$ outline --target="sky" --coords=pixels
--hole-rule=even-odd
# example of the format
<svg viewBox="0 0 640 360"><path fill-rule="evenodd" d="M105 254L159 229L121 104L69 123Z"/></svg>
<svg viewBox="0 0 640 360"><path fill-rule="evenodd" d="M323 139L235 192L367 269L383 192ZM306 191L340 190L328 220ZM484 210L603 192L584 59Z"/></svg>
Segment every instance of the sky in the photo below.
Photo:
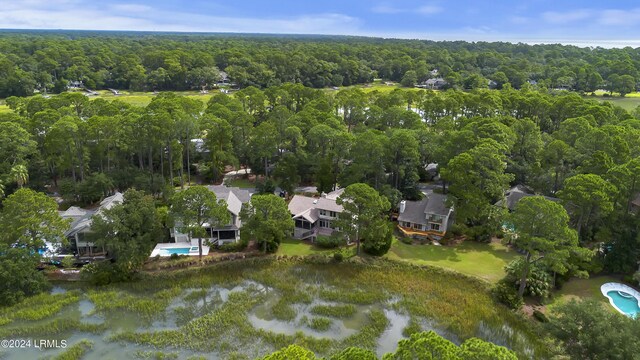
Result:
<svg viewBox="0 0 640 360"><path fill-rule="evenodd" d="M132 0L128 1L88 0L0 0L0 29L48 29L218 32L354 35L382 37L439 40L496 41L538 43L561 43L588 46L620 47L627 46L640 47L640 2L624 0L495 0L489 1L475 0L398 0L394 1L376 0L284 0L277 1L261 0Z"/></svg>

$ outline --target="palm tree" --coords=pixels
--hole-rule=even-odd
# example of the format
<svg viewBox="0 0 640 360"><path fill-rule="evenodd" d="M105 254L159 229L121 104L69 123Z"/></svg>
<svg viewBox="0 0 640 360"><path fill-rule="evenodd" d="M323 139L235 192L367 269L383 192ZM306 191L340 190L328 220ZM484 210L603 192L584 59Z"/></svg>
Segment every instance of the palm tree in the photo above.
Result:
<svg viewBox="0 0 640 360"><path fill-rule="evenodd" d="M24 165L15 165L11 170L11 171L10 175L17 184L19 188L22 188L24 184L26 184L29 178L28 170L26 166Z"/></svg>

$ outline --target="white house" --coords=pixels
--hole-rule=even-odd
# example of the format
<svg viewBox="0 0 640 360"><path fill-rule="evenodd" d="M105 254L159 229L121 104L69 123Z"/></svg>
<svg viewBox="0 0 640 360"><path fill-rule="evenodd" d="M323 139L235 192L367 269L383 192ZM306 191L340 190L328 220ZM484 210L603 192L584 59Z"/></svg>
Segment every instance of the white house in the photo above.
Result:
<svg viewBox="0 0 640 360"><path fill-rule="evenodd" d="M308 239L314 241L318 235L329 236L336 230L335 222L339 214L343 211L343 207L336 202L337 198L343 193L344 189L340 189L327 194L323 194L320 198L316 198L298 195L294 196L288 205L288 209L292 215L295 222L294 234L294 238L303 240Z"/></svg>

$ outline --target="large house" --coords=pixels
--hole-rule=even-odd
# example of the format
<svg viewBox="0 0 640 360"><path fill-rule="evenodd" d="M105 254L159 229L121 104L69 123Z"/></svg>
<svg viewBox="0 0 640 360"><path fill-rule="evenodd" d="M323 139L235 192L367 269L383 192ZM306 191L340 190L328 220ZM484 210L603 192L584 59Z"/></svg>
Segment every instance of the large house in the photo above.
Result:
<svg viewBox="0 0 640 360"><path fill-rule="evenodd" d="M288 204L288 208L295 222L294 234L294 238L303 240L308 239L314 241L319 235L326 236L331 236L336 229L335 221L343 210L342 205L337 204L336 199L343 193L344 189L340 189L327 194L324 194L319 198L295 195Z"/></svg>
<svg viewBox="0 0 640 360"><path fill-rule="evenodd" d="M442 238L453 223L453 208L446 205L447 195L428 192L421 201L410 201L404 200L400 202L398 217L398 227L405 235L417 238L429 238L438 240Z"/></svg>
<svg viewBox="0 0 640 360"><path fill-rule="evenodd" d="M70 207L65 211L60 213L61 217L65 219L72 219L71 227L64 233L71 245L71 247L78 256L91 256L104 254L104 248L97 248L93 242L89 241L89 235L92 231L91 228L93 216L100 216L103 211L110 209L114 206L122 203L124 199L122 193L118 192L102 200L98 208L92 210L86 209L82 209L78 207Z"/></svg>
<svg viewBox="0 0 640 360"><path fill-rule="evenodd" d="M237 242L240 238L240 230L241 226L240 213L243 205L250 201L251 195L248 191L237 187L229 187L222 185L207 186L207 188L215 194L218 200L225 200L227 204L227 209L230 215L231 219L229 223L221 227L214 227L208 224L204 225L207 235L203 240L207 241L211 244L223 245L224 243ZM189 243L188 235L179 231L179 225L171 230L171 235L174 239L176 243ZM197 239L192 239L195 243L197 243Z"/></svg>
<svg viewBox="0 0 640 360"><path fill-rule="evenodd" d="M433 78L425 81L419 86L428 89L438 90L442 89L448 85L448 83L445 79L441 78Z"/></svg>
<svg viewBox="0 0 640 360"><path fill-rule="evenodd" d="M495 206L507 208L509 211L513 211L520 200L525 197L536 196L532 190L527 187L523 185L517 185L505 192L505 197L494 204ZM555 201L559 201L559 199L551 197L543 196L548 200Z"/></svg>

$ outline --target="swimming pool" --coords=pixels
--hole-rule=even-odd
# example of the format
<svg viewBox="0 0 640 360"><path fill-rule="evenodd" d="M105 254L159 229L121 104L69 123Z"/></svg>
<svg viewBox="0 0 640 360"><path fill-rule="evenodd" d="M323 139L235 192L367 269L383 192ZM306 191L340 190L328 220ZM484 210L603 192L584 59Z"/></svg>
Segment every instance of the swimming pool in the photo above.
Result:
<svg viewBox="0 0 640 360"><path fill-rule="evenodd" d="M184 243L159 243L153 250L150 257L157 257L155 256L168 257L174 254L179 255L199 256L199 247L194 244ZM208 255L210 247L202 245L202 253L204 256Z"/></svg>
<svg viewBox="0 0 640 360"><path fill-rule="evenodd" d="M627 285L615 283L609 283L602 285L601 292L608 298L611 305L619 312L633 318L637 317L640 312L640 293Z"/></svg>

